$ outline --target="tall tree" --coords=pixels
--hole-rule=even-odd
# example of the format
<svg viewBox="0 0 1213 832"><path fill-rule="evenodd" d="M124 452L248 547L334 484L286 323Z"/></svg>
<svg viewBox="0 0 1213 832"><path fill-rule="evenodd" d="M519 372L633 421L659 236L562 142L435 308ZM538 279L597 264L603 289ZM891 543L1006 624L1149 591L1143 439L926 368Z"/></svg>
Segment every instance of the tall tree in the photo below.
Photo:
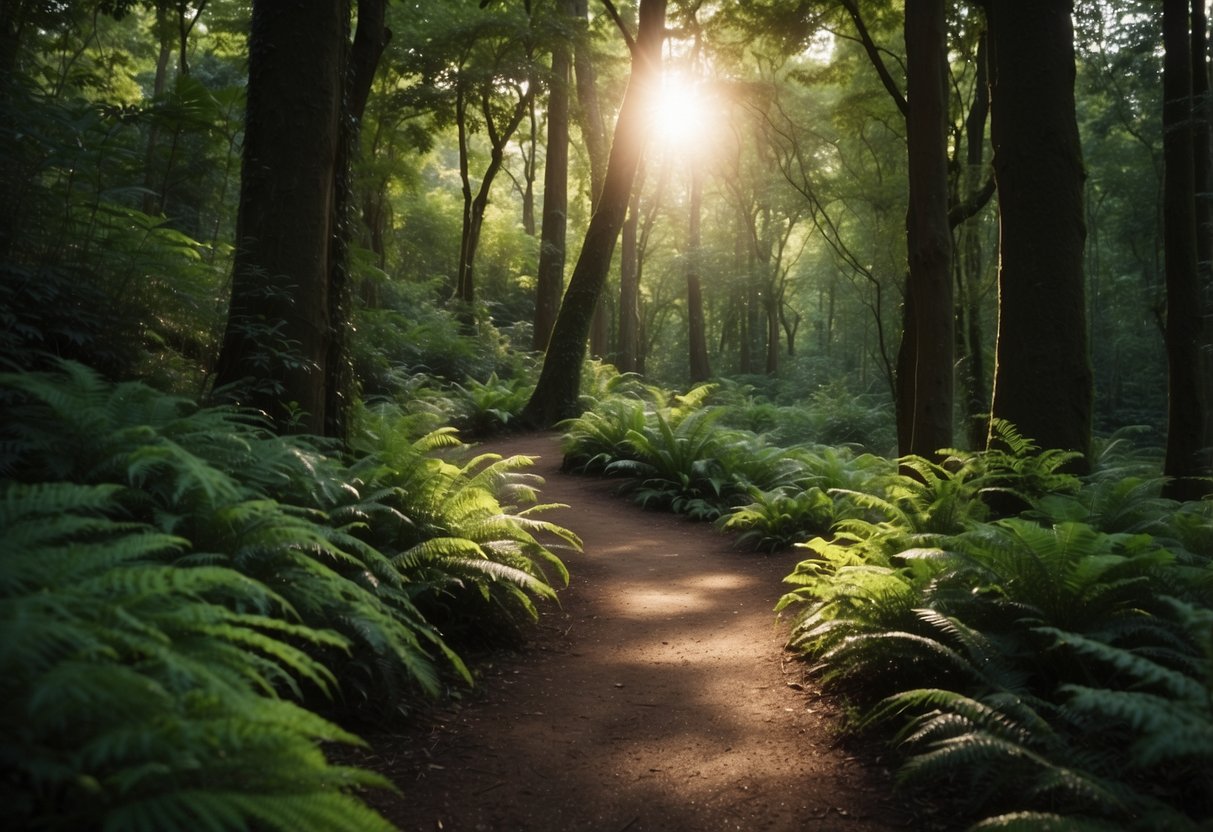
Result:
<svg viewBox="0 0 1213 832"><path fill-rule="evenodd" d="M613 251L624 221L648 132L646 109L659 79L667 0L641 0L638 11L638 31L634 40L619 20L632 54L632 71L617 120L602 195L590 221L581 251L556 321L537 385L520 418L526 423L545 427L577 414L580 379L590 325L609 270ZM614 13L614 5L608 2L606 7Z"/></svg>
<svg viewBox="0 0 1213 832"><path fill-rule="evenodd" d="M249 74L241 185L230 307L214 381L217 392L268 414L278 429L340 436L345 428L343 413L348 404L346 252L350 231L344 217L349 199L348 173L372 79L388 35L384 22L384 0L360 0L358 33L350 44L351 0L327 0L289 9L271 0L257 0L253 6L249 40Z"/></svg>
<svg viewBox="0 0 1213 832"><path fill-rule="evenodd" d="M606 174L610 145L605 122L599 100L597 75L590 49L590 41L583 36L575 40L574 59L580 129L589 160L592 210L596 208L602 192ZM590 341L591 354L598 356L605 355L609 338L609 316L604 297L600 294L591 325ZM588 0L574 0L575 13L580 21L588 17Z"/></svg>
<svg viewBox="0 0 1213 832"><path fill-rule="evenodd" d="M1193 62L1188 0L1163 0L1163 41L1165 50L1163 80L1164 100L1163 106L1164 190L1163 202L1166 296L1165 342L1168 360L1168 428L1164 472L1170 479L1164 492L1175 499L1197 499L1212 491L1207 477L1213 476L1213 461L1206 432L1208 379L1203 377L1201 351L1203 316L1198 264L1197 221L1195 183L1196 172L1193 91Z"/></svg>
<svg viewBox="0 0 1213 832"><path fill-rule="evenodd" d="M533 340L533 348L540 351L546 348L559 306L564 278L568 199L569 117L569 94L571 59L568 41L562 37L553 41L551 56L551 75L547 115L548 123L540 250L537 277ZM560 22L568 26L575 11L572 0L557 0Z"/></svg>
<svg viewBox="0 0 1213 832"><path fill-rule="evenodd" d="M391 34L386 25L386 0L357 0L357 26L349 52L337 158L334 169L335 181L333 211L336 230L329 252L328 308L330 337L325 365L325 435L344 439L348 437L348 419L354 391L354 381L348 342L352 297L348 271L349 249L355 233L355 223L349 215L353 207L353 186L350 173L359 149L362 123L375 74Z"/></svg>
<svg viewBox="0 0 1213 832"><path fill-rule="evenodd" d="M249 76L240 201L230 311L215 375L216 389L239 385L238 401L266 412L279 429L322 434L325 424L327 362L332 337L329 299L330 251L336 233L334 205L339 151L349 18L349 0L320 0L291 7L269 0L255 0L249 36Z"/></svg>
<svg viewBox="0 0 1213 832"><path fill-rule="evenodd" d="M977 222L960 222L955 257L959 314L957 343L960 349L958 360L964 402L965 430L969 448L981 448L986 443L988 415L990 404L983 341L982 308L983 278L986 273L982 229ZM984 30L980 33L974 59L976 72L972 98L963 127L956 140L958 167L960 150L964 148L963 174L956 183L957 191L965 193L964 201L975 204L987 188L992 190L993 182L985 169L985 138L989 107L986 36Z"/></svg>
<svg viewBox="0 0 1213 832"><path fill-rule="evenodd" d="M906 285L902 335L896 376L898 444L900 453L929 456L952 445L954 319L951 265L952 243L948 214L947 108L948 104L945 5L944 0L905 0L908 110L906 115L909 162L909 209L907 213L908 276Z"/></svg>
<svg viewBox="0 0 1213 832"><path fill-rule="evenodd" d="M1084 171L1075 111L1075 58L1071 0L988 0L987 13L990 56L991 130L1000 214L999 310L992 415L1009 421L1044 447L1090 452L1092 412L1092 374L1088 354L1083 254L1086 233L1083 206Z"/></svg>

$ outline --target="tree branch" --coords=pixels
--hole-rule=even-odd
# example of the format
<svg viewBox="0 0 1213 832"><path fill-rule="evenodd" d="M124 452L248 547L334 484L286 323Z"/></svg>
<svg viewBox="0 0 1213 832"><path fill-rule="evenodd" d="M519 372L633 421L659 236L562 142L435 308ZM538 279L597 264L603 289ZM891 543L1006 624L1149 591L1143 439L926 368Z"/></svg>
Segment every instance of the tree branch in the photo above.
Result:
<svg viewBox="0 0 1213 832"><path fill-rule="evenodd" d="M630 53L635 57L636 51L636 45L635 40L628 30L618 11L611 0L602 0L603 4L624 38Z"/></svg>
<svg viewBox="0 0 1213 832"><path fill-rule="evenodd" d="M856 0L842 0L842 4L850 16L858 33L863 46L886 89L893 99L903 116L908 116L909 104L897 85L880 55L879 51L870 34L860 14Z"/></svg>
<svg viewBox="0 0 1213 832"><path fill-rule="evenodd" d="M962 202L956 203L949 207L948 216L949 226L953 229L982 210L989 201L995 192L996 188L995 178L991 174L980 189L970 194L968 198Z"/></svg>

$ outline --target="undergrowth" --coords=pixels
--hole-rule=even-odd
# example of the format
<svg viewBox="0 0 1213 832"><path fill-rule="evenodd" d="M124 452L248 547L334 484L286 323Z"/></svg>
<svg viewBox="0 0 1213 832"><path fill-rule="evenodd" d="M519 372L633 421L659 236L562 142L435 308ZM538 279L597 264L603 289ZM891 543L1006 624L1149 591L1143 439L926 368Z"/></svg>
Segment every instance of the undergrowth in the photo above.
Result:
<svg viewBox="0 0 1213 832"><path fill-rule="evenodd" d="M580 545L573 534L536 516L539 479L524 472L530 459L471 456L449 429L416 437L404 416L390 409L361 414L361 432L349 455L316 438L276 436L257 417L230 408L203 408L135 382L112 384L80 365L63 362L55 372L0 375L3 560L0 564L0 659L6 704L0 752L6 771L0 798L13 828L388 829L355 795L355 790L385 783L367 772L331 765L318 743L359 741L329 720L350 715L385 717L472 679L457 650L484 638L485 627L509 629L536 612L535 598L551 598L568 577L557 551Z"/></svg>
<svg viewBox="0 0 1213 832"><path fill-rule="evenodd" d="M853 705L856 730L884 733L901 751L900 786L921 789L957 808L955 818L977 830L1207 830L1213 814L1213 502L1178 504L1162 497L1157 459L1121 435L1099 444L1088 477L1068 473L1074 454L1041 449L1006 423L996 422L993 449L977 452L942 450L936 459L909 457L893 462L844 448L805 444L782 447L739 425L737 414L711 404L713 389L708 385L677 397L648 388L608 389L592 410L564 425L567 468L622 477L621 490L638 502L711 519L735 534L739 544L768 551L798 544L810 553L786 579L790 587L776 608L791 619L790 647L810 661L810 673Z"/></svg>

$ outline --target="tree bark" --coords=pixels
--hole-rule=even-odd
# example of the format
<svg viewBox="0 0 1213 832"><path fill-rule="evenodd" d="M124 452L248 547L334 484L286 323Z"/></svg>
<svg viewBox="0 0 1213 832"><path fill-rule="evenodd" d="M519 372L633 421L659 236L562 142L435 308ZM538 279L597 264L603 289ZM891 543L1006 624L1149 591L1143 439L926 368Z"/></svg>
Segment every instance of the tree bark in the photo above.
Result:
<svg viewBox="0 0 1213 832"><path fill-rule="evenodd" d="M329 285L330 248L335 234L333 208L344 83L344 37L350 14L347 0L320 0L288 7L273 0L254 1L249 40L249 83L231 303L214 383L241 404L265 411L280 431L323 433L326 413L325 383L331 336Z"/></svg>
<svg viewBox="0 0 1213 832"><path fill-rule="evenodd" d="M981 283L985 268L981 231L978 223L964 222L960 225L958 260L958 285L961 314L959 340L963 347L960 376L964 395L965 429L970 449L982 448L986 440L990 401L987 386L981 311ZM977 54L977 73L974 96L965 124L966 158L965 180L969 195L966 201L971 201L980 193L976 183L984 177L984 152L985 130L989 108L986 36L983 32Z"/></svg>
<svg viewBox="0 0 1213 832"><path fill-rule="evenodd" d="M1075 67L1071 0L989 0L988 9L991 66L991 132L1000 211L999 315L992 406L993 417L1007 420L1042 447L1089 453L1092 415L1092 374L1088 354L1083 254L1086 233L1082 198L1084 174L1075 110Z"/></svg>
<svg viewBox="0 0 1213 832"><path fill-rule="evenodd" d="M642 0L639 9L639 26L632 57L632 71L618 117L601 198L591 218L584 242L556 321L537 385L521 416L523 422L539 427L547 427L578 414L578 394L590 323L610 267L612 256L631 196L635 174L642 156L648 131L645 109L653 88L659 77L665 22L666 0Z"/></svg>
<svg viewBox="0 0 1213 832"><path fill-rule="evenodd" d="M1188 0L1163 0L1163 41L1164 45L1163 106L1164 190L1163 206L1166 292L1167 297L1165 340L1168 363L1168 426L1164 474L1170 478L1163 493L1174 499L1195 500L1209 493L1209 484L1200 480L1213 472L1205 437L1207 380L1202 377L1202 322L1198 254L1195 180L1196 176L1191 41Z"/></svg>
<svg viewBox="0 0 1213 832"><path fill-rule="evenodd" d="M544 173L544 186L540 250L537 275L536 300L533 331L533 348L538 351L546 349L557 314L563 289L566 249L569 130L569 103L570 57L568 44L559 38L553 45L551 57L551 80L548 108L547 152ZM559 7L561 13L571 17L573 10L571 0L562 0Z"/></svg>
<svg viewBox="0 0 1213 832"><path fill-rule="evenodd" d="M955 321L951 265L952 245L948 209L946 21L944 0L906 0L905 15L908 90L907 139L909 158L909 209L907 214L908 274L905 296L903 331L896 374L898 446L900 455L935 456L938 450L952 446L953 366Z"/></svg>
<svg viewBox="0 0 1213 832"><path fill-rule="evenodd" d="M352 294L348 271L348 253L354 235L352 165L359 151L362 121L376 71L391 34L386 25L386 0L358 0L358 20L352 43L348 47L348 68L345 75L345 100L340 127L339 153L335 167L334 201L332 211L336 229L330 254L328 297L330 341L325 369L325 435L346 441L349 431L349 417L354 391L354 374L349 353L348 341L352 302Z"/></svg>

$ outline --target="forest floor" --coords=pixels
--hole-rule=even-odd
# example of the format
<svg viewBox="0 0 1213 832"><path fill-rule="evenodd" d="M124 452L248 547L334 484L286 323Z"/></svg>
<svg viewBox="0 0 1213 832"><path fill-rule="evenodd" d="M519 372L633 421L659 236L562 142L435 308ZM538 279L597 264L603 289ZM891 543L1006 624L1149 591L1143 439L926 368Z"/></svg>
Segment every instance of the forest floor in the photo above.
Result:
<svg viewBox="0 0 1213 832"><path fill-rule="evenodd" d="M710 525L642 509L613 494L618 482L561 473L558 438L553 435L528 435L494 441L486 450L539 457L533 470L546 479L540 500L571 506L540 515L574 530L584 541L584 553L564 553L572 578L558 605L547 603L523 650L495 654L478 666L481 676L474 691L416 720L406 732L366 734L372 748L360 762L390 777L401 791L370 796L370 802L405 832L716 832L726 830L839 830L865 832L924 828L922 810L895 795L879 749L842 742L838 709L804 676L804 665L782 649L787 633L771 612L799 555L794 551L766 557L737 549Z"/></svg>

